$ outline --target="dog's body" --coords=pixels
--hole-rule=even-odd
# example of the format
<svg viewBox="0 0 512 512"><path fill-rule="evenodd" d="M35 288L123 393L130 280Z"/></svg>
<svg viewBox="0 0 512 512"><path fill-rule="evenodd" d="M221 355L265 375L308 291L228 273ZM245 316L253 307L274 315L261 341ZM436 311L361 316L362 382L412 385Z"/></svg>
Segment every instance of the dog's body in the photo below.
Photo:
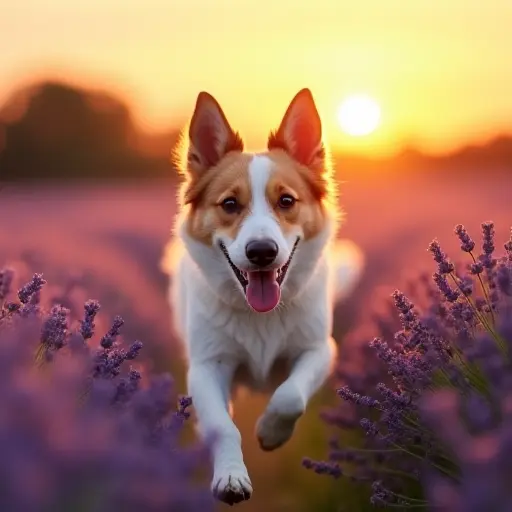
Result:
<svg viewBox="0 0 512 512"><path fill-rule="evenodd" d="M181 192L181 209L177 219L173 255L166 268L172 276L170 298L174 313L174 325L184 342L189 365L187 390L192 397L201 434L215 437L213 448L214 474L211 488L218 498L231 504L251 497L252 487L243 459L240 435L230 416L230 397L233 384L242 383L254 389L263 389L274 382L273 374L278 360L290 363L287 377L275 390L265 411L258 421L256 431L261 448L272 450L284 444L291 436L296 421L303 413L309 400L325 381L331 370L335 349L331 334L334 302L349 293L358 279L362 266L361 254L350 242L332 242L338 222L337 202L322 142L320 121L310 92L304 89L292 101L278 131L270 136L268 152L244 153L242 140L231 128L217 102L205 92L199 95L190 126L184 169L186 179Z"/></svg>

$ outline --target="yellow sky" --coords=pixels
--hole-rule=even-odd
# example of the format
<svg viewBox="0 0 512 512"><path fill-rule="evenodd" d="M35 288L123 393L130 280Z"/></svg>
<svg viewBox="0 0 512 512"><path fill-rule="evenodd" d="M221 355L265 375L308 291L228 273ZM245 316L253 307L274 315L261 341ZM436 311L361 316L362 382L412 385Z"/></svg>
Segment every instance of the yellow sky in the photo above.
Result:
<svg viewBox="0 0 512 512"><path fill-rule="evenodd" d="M199 89L208 91L218 98L233 126L242 132L251 147L264 145L269 129L276 127L291 97L303 86L311 87L322 115L329 142L349 148L370 148L373 153L391 151L409 141L431 151L442 151L512 128L512 67L510 63L512 0L94 0L2 0L0 23L0 102L13 88L36 75L52 74L76 81L87 81L114 89L132 102L138 120L150 129L159 129L189 116ZM368 138L354 139L342 134L336 123L336 107L347 94L363 92L372 95L381 105L383 118L380 129Z"/></svg>

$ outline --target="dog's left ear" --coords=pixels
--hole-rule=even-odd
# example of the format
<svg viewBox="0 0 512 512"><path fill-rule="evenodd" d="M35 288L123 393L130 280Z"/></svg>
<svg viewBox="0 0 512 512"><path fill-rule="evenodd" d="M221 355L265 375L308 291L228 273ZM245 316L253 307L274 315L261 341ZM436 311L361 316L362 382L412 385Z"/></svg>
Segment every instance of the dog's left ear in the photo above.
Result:
<svg viewBox="0 0 512 512"><path fill-rule="evenodd" d="M311 91L306 88L298 92L291 102L277 131L270 134L267 146L269 150L278 148L284 150L297 161L303 165L310 167L315 167L323 161L325 155L322 140L322 129L321 120L316 107Z"/></svg>
<svg viewBox="0 0 512 512"><path fill-rule="evenodd" d="M214 166L228 153L232 151L243 151L244 145L240 135L232 129L222 109L216 99L207 92L200 92L196 100L196 104L189 128L188 170L199 174Z"/></svg>

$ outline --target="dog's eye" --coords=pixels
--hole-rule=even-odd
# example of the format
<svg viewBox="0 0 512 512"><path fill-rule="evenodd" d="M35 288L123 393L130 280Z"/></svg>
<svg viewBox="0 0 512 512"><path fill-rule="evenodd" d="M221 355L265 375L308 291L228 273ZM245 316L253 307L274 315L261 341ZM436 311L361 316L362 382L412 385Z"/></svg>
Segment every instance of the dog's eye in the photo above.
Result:
<svg viewBox="0 0 512 512"><path fill-rule="evenodd" d="M228 197L222 201L221 206L226 213L231 214L236 213L240 211L240 205L235 197Z"/></svg>
<svg viewBox="0 0 512 512"><path fill-rule="evenodd" d="M281 195L278 201L278 204L280 208L282 208L286 209L290 208L295 204L296 200L294 197L289 194L285 194Z"/></svg>

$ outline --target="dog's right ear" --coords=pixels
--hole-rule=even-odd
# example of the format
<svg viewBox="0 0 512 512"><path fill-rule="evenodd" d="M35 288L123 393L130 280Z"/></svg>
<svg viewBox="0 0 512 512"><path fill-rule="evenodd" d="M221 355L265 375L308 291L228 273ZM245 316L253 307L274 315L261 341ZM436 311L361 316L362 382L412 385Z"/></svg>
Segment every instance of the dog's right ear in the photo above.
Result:
<svg viewBox="0 0 512 512"><path fill-rule="evenodd" d="M197 98L193 115L189 127L189 141L187 159L187 165L189 172L196 174L200 173L216 165L228 152L235 151L243 152L244 144L238 133L231 128L219 104L213 96L206 92L200 92Z"/></svg>
<svg viewBox="0 0 512 512"><path fill-rule="evenodd" d="M277 148L284 150L297 161L306 167L322 169L324 164L325 152L322 140L322 123L310 89L304 88L296 94L289 105L277 131L270 134L267 146L269 150Z"/></svg>

